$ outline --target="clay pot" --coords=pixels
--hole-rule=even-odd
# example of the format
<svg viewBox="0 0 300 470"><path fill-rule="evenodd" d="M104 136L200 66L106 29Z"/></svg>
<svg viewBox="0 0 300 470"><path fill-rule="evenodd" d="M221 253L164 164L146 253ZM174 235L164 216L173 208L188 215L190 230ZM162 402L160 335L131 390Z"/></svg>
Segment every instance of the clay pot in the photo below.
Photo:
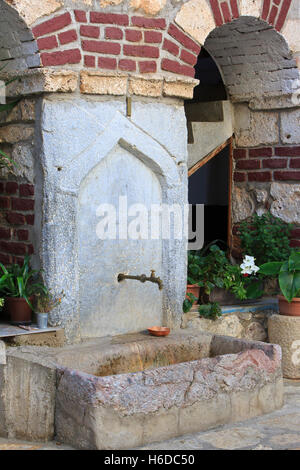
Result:
<svg viewBox="0 0 300 470"><path fill-rule="evenodd" d="M194 285L187 285L187 289L186 293L189 294L193 294L197 299L197 301L196 301L192 304L195 305L198 303L198 300L200 293L200 287L196 284ZM188 298L187 296L186 298Z"/></svg>
<svg viewBox="0 0 300 470"><path fill-rule="evenodd" d="M11 297L5 299L5 303L7 308L7 312L9 313L12 324L25 325L30 325L32 321L32 310L24 298ZM31 303L34 298L30 298Z"/></svg>
<svg viewBox="0 0 300 470"><path fill-rule="evenodd" d="M162 327L154 326L155 327L148 328L148 330L151 335L160 337L163 336L168 336L170 332L170 329L166 327Z"/></svg>
<svg viewBox="0 0 300 470"><path fill-rule="evenodd" d="M284 296L279 296L279 311L281 315L290 316L299 316L300 318L300 298L294 298L290 303L286 300Z"/></svg>

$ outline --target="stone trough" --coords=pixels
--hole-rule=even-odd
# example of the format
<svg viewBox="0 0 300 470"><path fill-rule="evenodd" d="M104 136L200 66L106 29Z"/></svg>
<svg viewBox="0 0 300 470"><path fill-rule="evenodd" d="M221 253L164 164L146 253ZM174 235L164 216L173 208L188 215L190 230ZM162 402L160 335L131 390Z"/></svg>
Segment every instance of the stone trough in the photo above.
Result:
<svg viewBox="0 0 300 470"><path fill-rule="evenodd" d="M116 449L135 448L149 443L203 430L227 423L239 421L270 412L281 407L283 402L283 392L281 366L281 351L279 346L187 330L174 333L166 338L154 338L145 333L94 340L58 349L37 347L8 348L7 353L7 365L0 368L0 436L42 440L56 439L80 449Z"/></svg>

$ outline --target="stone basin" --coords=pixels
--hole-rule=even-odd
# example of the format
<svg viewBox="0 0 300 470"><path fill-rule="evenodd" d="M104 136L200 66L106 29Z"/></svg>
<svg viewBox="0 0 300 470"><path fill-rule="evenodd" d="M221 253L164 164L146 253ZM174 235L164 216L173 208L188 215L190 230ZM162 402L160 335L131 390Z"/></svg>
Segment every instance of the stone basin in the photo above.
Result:
<svg viewBox="0 0 300 470"><path fill-rule="evenodd" d="M283 391L281 367L281 351L279 346L243 340L188 330L182 330L163 338L152 337L145 333L98 339L58 349L35 347L9 348L7 356L7 366L2 367L2 388L0 398L6 396L0 412L0 436L20 437L26 439L46 440L55 437L58 441L83 449L117 449L136 448L149 443L208 429L219 425L251 418L280 408L283 403Z"/></svg>

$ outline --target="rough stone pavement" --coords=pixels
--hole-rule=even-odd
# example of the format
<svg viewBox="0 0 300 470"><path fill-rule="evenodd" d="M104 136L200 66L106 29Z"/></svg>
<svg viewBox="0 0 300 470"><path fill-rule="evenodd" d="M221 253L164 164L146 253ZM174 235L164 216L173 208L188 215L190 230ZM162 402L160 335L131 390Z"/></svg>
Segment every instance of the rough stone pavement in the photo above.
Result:
<svg viewBox="0 0 300 470"><path fill-rule="evenodd" d="M226 425L217 428L213 430L185 436L143 447L144 450L178 450L182 451L203 450L235 450L239 449L256 450L300 450L300 381L291 381L285 380L285 404L282 409L273 413L236 424ZM61 445L55 442L47 443L30 443L21 441L2 439L0 437L0 450L72 450L72 447Z"/></svg>
<svg viewBox="0 0 300 470"><path fill-rule="evenodd" d="M267 415L240 423L221 426L213 430L177 438L171 440L151 445L141 448L147 450L213 450L300 450L300 381L285 380L285 403L282 409Z"/></svg>

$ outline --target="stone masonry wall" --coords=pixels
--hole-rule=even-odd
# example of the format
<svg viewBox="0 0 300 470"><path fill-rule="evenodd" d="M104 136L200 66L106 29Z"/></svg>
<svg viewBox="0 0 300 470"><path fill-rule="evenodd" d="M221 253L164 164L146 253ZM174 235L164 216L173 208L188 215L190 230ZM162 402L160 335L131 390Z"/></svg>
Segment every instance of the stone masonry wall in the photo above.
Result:
<svg viewBox="0 0 300 470"><path fill-rule="evenodd" d="M206 40L204 46L213 57L220 69L231 100L235 102L246 102L253 101L252 106L259 107L266 105L266 100L279 96L293 94L299 87L299 72L296 61L283 36L277 33L276 30L262 20L250 17L244 17L213 30Z"/></svg>
<svg viewBox="0 0 300 470"><path fill-rule="evenodd" d="M245 103L235 105L236 124L240 127L236 130L234 156L234 185L232 202L233 216L233 252L237 257L239 253L239 240L237 234L239 222L248 218L255 213L261 215L269 211L276 217L280 218L287 223L293 224L294 228L291 235L291 246L295 248L300 247L299 183L300 179L300 121L299 104L292 107L292 101L278 99L276 109L255 110ZM276 104L274 100L274 109Z"/></svg>
<svg viewBox="0 0 300 470"><path fill-rule="evenodd" d="M110 95L190 98L194 84L194 65L201 48L209 35L212 48L220 51L215 58L223 73L232 101L239 102L236 106L236 150L235 187L233 196L234 222L237 223L254 211L271 210L299 225L297 206L297 183L300 178L298 151L299 145L299 109L292 101L292 93L299 77L296 65L300 52L300 45L296 34L299 28L300 14L297 0L196 0L169 2L165 0L146 1L140 0L104 0L94 3L84 0L51 0L47 2L32 0L28 7L28 0L0 0L1 27L0 56L9 69L21 71L35 68L24 80L25 86L19 88L28 94L52 91ZM32 230L34 203L33 132L34 116L22 116L22 104L30 102L31 98L22 101L12 113L20 113L0 122L0 146L21 165L16 169L16 177L5 176L2 186L3 227L0 253L6 262L32 252ZM262 102L261 98L268 89L268 101ZM257 195L254 191L267 191L267 196ZM267 149L260 155L260 148Z"/></svg>
<svg viewBox="0 0 300 470"><path fill-rule="evenodd" d="M2 170L2 176L0 182L0 261L6 264L21 262L26 254L33 255L33 236L34 214L34 140L35 100L31 99L22 99L12 111L0 114L0 149L12 158L16 163L13 175L6 170Z"/></svg>
<svg viewBox="0 0 300 470"><path fill-rule="evenodd" d="M25 70L40 66L40 60L37 45L34 39L32 32L21 18L18 13L2 1L0 4L0 62L4 61L5 69L6 71L13 70Z"/></svg>
<svg viewBox="0 0 300 470"><path fill-rule="evenodd" d="M100 1L96 9L90 1L50 0L45 6L34 0L28 8L27 0L0 0L0 11L6 22L3 27L17 30L9 18L15 16L15 22L22 25L21 32L12 38L8 35L10 41L6 44L4 38L0 38L0 48L5 54L0 60L7 60L12 69L17 70L40 66L40 58L42 66L95 67L106 70L118 70L143 73L165 72L183 76L194 76L193 66L205 38L197 36L198 27L208 34L216 27L227 24L243 15L252 16L262 20L277 31L281 31L289 16L292 0L252 0L251 6L245 7L244 0L191 0L187 3L180 0L170 4L166 0L148 1L138 0Z"/></svg>

